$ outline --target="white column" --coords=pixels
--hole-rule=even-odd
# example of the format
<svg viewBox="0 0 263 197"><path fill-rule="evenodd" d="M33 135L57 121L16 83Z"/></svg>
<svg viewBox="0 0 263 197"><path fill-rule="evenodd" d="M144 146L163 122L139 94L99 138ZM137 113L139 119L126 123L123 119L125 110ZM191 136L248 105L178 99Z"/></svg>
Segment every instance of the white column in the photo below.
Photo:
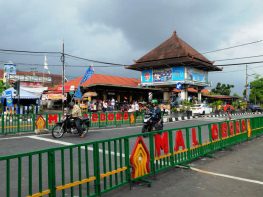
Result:
<svg viewBox="0 0 263 197"><path fill-rule="evenodd" d="M198 90L198 102L201 103L202 99L202 97L201 90Z"/></svg>
<svg viewBox="0 0 263 197"><path fill-rule="evenodd" d="M164 102L168 102L170 99L170 92L163 92L163 100Z"/></svg>

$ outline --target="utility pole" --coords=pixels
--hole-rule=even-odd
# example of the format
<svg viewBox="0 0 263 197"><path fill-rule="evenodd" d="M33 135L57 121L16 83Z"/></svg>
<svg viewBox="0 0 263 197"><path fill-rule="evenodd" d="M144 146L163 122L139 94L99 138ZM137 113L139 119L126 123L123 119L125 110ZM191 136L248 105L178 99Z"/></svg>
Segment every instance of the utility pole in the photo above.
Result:
<svg viewBox="0 0 263 197"><path fill-rule="evenodd" d="M246 65L246 94L245 98L246 96L246 101L248 101L248 76L247 63Z"/></svg>
<svg viewBox="0 0 263 197"><path fill-rule="evenodd" d="M61 58L62 64L62 115L64 115L64 99L65 89L64 85L65 79L64 81L65 77L65 61L64 46L64 41L63 39L62 48L62 54Z"/></svg>

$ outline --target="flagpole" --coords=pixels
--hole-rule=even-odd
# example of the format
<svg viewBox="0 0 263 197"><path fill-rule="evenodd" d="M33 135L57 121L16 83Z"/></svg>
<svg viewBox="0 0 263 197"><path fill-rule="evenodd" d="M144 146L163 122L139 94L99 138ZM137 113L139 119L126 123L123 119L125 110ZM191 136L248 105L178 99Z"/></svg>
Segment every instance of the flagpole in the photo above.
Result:
<svg viewBox="0 0 263 197"><path fill-rule="evenodd" d="M64 46L64 41L63 39L62 48L62 55L61 59L62 63L62 115L64 115L64 101L65 87L64 88L65 83L64 85L65 79L64 81L65 77L65 61Z"/></svg>

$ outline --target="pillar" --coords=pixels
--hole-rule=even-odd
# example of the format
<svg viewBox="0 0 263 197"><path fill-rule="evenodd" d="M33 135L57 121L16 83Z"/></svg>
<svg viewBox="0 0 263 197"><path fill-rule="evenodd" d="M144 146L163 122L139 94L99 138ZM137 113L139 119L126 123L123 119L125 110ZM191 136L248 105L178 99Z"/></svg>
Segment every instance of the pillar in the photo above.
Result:
<svg viewBox="0 0 263 197"><path fill-rule="evenodd" d="M181 100L188 100L188 92L187 88L185 88L181 90Z"/></svg>
<svg viewBox="0 0 263 197"><path fill-rule="evenodd" d="M202 97L201 90L198 89L198 103L201 103L202 101Z"/></svg>
<svg viewBox="0 0 263 197"><path fill-rule="evenodd" d="M165 91L164 93L163 91L163 101L165 102L169 102L170 100L170 92Z"/></svg>

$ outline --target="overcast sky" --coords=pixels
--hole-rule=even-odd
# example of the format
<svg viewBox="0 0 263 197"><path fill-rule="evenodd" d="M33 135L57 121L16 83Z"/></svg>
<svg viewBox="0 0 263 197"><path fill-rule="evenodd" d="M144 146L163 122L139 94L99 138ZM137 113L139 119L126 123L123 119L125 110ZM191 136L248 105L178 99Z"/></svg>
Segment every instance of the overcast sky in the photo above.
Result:
<svg viewBox="0 0 263 197"><path fill-rule="evenodd" d="M194 48L201 52L212 50L263 39L263 0L220 0L216 1L206 0L200 1L186 0L182 1L176 0L100 0L47 0L43 1L23 0L14 0L10 1L0 0L0 28L0 49L7 49L46 51L61 51L62 40L64 40L66 53L88 58L125 64L130 64L171 36L172 32L176 30L178 35ZM226 67L222 73L211 73L208 78L215 84L219 81L223 83L230 83L236 85L233 92L242 93L245 83L245 66ZM252 45L205 55L208 59L213 60L263 54L263 42ZM29 56L0 53L0 62L11 60L15 63L43 63L44 56ZM101 64L94 64L96 73L136 77L140 76L139 72L131 71L120 68L95 68ZM53 73L60 73L59 67L52 67L51 64L60 64L59 57L48 55L49 70ZM66 71L68 78L84 74L85 68L76 68L68 67ZM257 73L263 75L263 64L250 65L249 74ZM82 65L89 65L89 62L66 58L67 64ZM18 66L22 70L29 70L36 66ZM243 62L254 60L263 60L263 57L256 59L238 60L234 62ZM227 62L216 62L216 64L231 63ZM40 72L44 67L39 67Z"/></svg>

